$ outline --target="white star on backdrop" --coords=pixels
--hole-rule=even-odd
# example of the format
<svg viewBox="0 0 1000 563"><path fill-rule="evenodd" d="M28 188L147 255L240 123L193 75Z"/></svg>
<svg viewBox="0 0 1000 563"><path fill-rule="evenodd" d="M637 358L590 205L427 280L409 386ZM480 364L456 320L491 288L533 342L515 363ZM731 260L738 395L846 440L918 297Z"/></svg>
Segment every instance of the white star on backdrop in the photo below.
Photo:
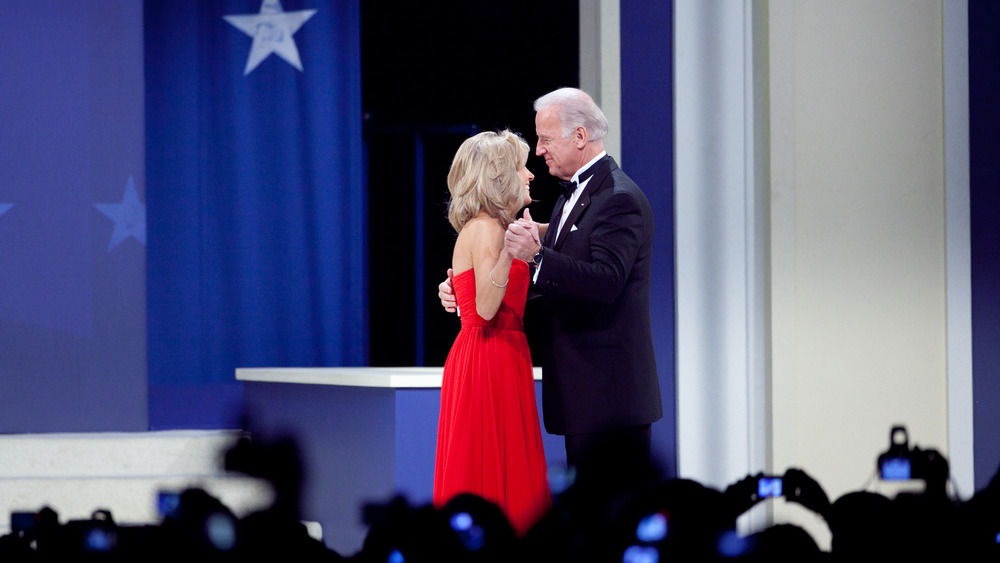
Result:
<svg viewBox="0 0 1000 563"><path fill-rule="evenodd" d="M132 177L130 176L121 204L94 204L95 207L115 223L108 248L109 252L129 237L133 237L144 245L146 244L146 205L140 202Z"/></svg>
<svg viewBox="0 0 1000 563"><path fill-rule="evenodd" d="M1 216L11 208L13 207L13 204L4 204L0 203L0 216Z"/></svg>
<svg viewBox="0 0 1000 563"><path fill-rule="evenodd" d="M253 39L244 72L245 77L251 72L265 59L273 53L278 55L300 71L303 69L298 50L292 36L303 24L315 14L317 10L303 10L288 12L283 11L280 0L263 0L259 14L249 15L228 15L222 17L229 23Z"/></svg>

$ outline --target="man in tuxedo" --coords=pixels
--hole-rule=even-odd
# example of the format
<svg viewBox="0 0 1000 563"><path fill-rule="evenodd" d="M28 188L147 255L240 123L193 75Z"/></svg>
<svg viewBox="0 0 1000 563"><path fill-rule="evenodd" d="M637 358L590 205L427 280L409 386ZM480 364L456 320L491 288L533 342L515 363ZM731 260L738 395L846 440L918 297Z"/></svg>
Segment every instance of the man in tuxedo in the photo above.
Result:
<svg viewBox="0 0 1000 563"><path fill-rule="evenodd" d="M603 138L609 128L605 116L588 94L575 88L563 88L544 95L535 101L537 142L536 155L544 157L549 173L560 179L565 192L556 202L549 224L534 223L526 210L524 218L508 227L504 244L512 255L533 265L530 295L543 298L544 332L541 336L543 415L547 431L566 436L567 463L580 468L597 455L605 459L636 458L648 460L650 452L650 424L663 416L653 348L649 307L652 247L654 225L651 208L644 194L604 151ZM444 305L449 309L450 287L445 281L438 289Z"/></svg>

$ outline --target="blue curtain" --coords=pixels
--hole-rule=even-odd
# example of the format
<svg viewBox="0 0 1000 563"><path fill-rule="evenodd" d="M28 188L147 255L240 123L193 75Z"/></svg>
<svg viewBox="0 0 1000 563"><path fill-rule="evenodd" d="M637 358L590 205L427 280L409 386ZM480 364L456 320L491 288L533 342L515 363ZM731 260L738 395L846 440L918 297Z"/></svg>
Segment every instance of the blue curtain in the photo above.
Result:
<svg viewBox="0 0 1000 563"><path fill-rule="evenodd" d="M236 367L365 365L367 356L365 233L367 229L361 125L359 1L278 0L216 2L151 0L145 2L146 141L150 422L151 429L233 427L241 396L233 375Z"/></svg>

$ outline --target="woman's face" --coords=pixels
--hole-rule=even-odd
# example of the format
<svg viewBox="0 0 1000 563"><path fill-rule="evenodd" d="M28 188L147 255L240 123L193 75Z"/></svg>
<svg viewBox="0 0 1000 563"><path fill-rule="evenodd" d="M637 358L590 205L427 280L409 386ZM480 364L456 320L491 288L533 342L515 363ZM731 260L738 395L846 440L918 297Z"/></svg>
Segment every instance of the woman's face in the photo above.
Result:
<svg viewBox="0 0 1000 563"><path fill-rule="evenodd" d="M530 186L530 182L534 179L534 175L524 166L518 172L524 186L524 198L522 207L531 204Z"/></svg>

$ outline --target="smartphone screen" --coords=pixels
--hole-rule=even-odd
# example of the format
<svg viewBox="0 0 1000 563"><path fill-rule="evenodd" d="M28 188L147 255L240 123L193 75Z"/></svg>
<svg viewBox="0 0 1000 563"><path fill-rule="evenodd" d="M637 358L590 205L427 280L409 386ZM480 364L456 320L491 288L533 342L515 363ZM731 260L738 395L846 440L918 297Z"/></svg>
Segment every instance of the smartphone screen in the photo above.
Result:
<svg viewBox="0 0 1000 563"><path fill-rule="evenodd" d="M180 502L180 494L175 492L159 491L157 498L157 512L160 518L171 518L176 516L176 512Z"/></svg>
<svg viewBox="0 0 1000 563"><path fill-rule="evenodd" d="M778 497L782 496L782 477L761 477L758 481L758 496L762 498L773 497Z"/></svg>

